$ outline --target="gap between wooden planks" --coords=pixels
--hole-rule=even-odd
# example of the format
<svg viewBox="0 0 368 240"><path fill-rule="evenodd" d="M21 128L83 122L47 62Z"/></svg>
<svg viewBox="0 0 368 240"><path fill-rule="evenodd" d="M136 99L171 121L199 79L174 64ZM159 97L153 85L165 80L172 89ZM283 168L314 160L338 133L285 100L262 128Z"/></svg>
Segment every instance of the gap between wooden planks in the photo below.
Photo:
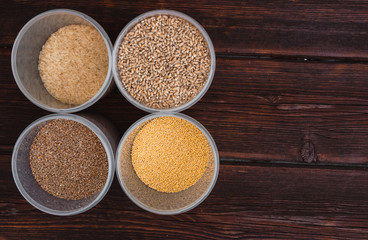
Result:
<svg viewBox="0 0 368 240"><path fill-rule="evenodd" d="M215 77L209 90L200 102L184 112L199 121L209 130L217 144L221 157L265 161L306 162L317 164L368 164L368 84L366 80L368 76L368 63L310 62L301 62L258 59L218 58ZM31 104L23 95L14 82L9 63L11 49L0 49L0 62L5 68L0 73L0 86L2 119L0 145L12 145L24 128L34 120L48 113ZM145 114L134 107L125 100L118 91L115 91L87 110L99 113L111 119L118 127L121 134L135 121Z"/></svg>
<svg viewBox="0 0 368 240"><path fill-rule="evenodd" d="M0 44L12 44L17 34L26 22L36 15L48 10L58 8L71 8L82 12L90 16L100 23L114 42L118 34L128 22L138 15L151 10L160 9L170 9L180 11L189 15L198 21L208 32L218 53L249 55L269 55L302 56L306 57L313 56L320 57L368 59L367 30L368 0L337 2L339 1L320 1L316 0L304 1L295 1L291 0L281 1L269 1L265 0L255 1L232 1L220 0L211 2L203 0L189 2L180 0L172 1L162 1L154 2L145 0L137 2L128 1L102 1L79 0L71 2L63 1L55 2L50 8L49 1L42 1L9 1L4 5L0 19L4 23L0 35Z"/></svg>
<svg viewBox="0 0 368 240"><path fill-rule="evenodd" d="M0 184L4 199L0 203L0 231L8 238L18 237L27 238L55 235L75 237L79 237L89 234L100 238L105 234L113 237L126 236L157 237L167 234L172 239L183 239L192 238L205 239L242 238L255 236L259 237L290 238L300 237L327 238L338 237L364 239L368 233L367 227L368 221L368 194L366 187L368 180L368 176L365 171L337 169L313 169L282 167L254 166L227 164L221 165L220 175L216 185L209 197L199 206L193 210L183 214L174 216L160 216L149 213L134 205L124 194L119 184L115 181L106 196L97 206L85 213L76 216L59 218L45 214L34 208L21 197L12 180L10 168L7 167L10 153L0 156Z"/></svg>

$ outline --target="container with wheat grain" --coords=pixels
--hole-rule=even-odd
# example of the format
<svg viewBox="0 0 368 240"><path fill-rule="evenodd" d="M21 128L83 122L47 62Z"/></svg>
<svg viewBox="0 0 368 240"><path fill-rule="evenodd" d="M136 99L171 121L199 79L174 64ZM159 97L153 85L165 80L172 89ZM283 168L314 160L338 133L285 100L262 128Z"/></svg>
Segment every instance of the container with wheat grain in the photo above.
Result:
<svg viewBox="0 0 368 240"><path fill-rule="evenodd" d="M116 85L127 100L137 107L148 112L180 112L190 107L202 98L211 84L215 71L216 60L214 48L211 40L204 28L196 21L187 15L180 12L169 10L156 10L142 14L131 21L120 33L115 43L113 53L113 72Z"/></svg>

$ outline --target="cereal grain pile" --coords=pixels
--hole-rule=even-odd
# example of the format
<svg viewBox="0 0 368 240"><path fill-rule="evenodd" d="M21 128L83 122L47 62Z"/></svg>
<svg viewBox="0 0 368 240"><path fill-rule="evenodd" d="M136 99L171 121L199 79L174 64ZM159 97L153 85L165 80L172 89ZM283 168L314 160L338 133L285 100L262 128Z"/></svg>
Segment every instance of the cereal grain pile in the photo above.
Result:
<svg viewBox="0 0 368 240"><path fill-rule="evenodd" d="M175 117L160 117L152 120L145 125L137 134L133 142L131 157L134 169L138 177L148 186L158 191L170 193L179 192L188 188L196 183L202 176L206 169L210 154L208 141L204 134L195 126L191 123L183 119Z"/></svg>
<svg viewBox="0 0 368 240"><path fill-rule="evenodd" d="M186 20L178 17L167 15L160 15L144 19L133 27L122 40L122 44L119 51L118 66L120 77L125 88L131 96L139 102L146 106L157 109L166 109L180 106L191 100L198 94L205 84L208 78L211 63L209 47L204 37L198 29Z"/></svg>
<svg viewBox="0 0 368 240"><path fill-rule="evenodd" d="M79 105L89 100L99 91L105 80L108 69L108 52L104 41L97 29L91 26L81 25L70 25L61 28L50 36L44 45L40 53L39 60L39 72L44 85L48 92L54 97L60 101L68 104Z"/></svg>
<svg viewBox="0 0 368 240"><path fill-rule="evenodd" d="M108 173L108 162L106 153L101 142L95 134L88 128L80 123L70 120L59 119L52 120L42 127L36 136L32 144L30 152L30 164L33 175L43 189L54 196L59 198L75 200L88 197L100 191L104 185L106 181Z"/></svg>

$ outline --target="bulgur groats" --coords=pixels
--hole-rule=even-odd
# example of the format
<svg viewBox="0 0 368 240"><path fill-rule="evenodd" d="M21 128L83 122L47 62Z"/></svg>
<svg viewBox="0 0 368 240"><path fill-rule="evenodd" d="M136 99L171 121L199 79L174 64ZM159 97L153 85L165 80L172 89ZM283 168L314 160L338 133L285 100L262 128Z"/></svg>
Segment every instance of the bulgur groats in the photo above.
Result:
<svg viewBox="0 0 368 240"><path fill-rule="evenodd" d="M72 120L59 119L49 121L45 126L43 126L37 134L31 146L30 153L30 164L32 172L36 180L44 190L56 197L71 200L76 200L88 197L100 191L105 184L108 173L108 162L107 155L101 142L92 130L80 123Z"/></svg>
<svg viewBox="0 0 368 240"><path fill-rule="evenodd" d="M103 84L107 75L109 61L107 48L101 35L95 27L84 25L70 25L61 28L50 36L50 37L43 46L39 58L39 70L41 79L46 89L53 97L64 103L75 105L79 105L85 103L99 91Z"/></svg>
<svg viewBox="0 0 368 240"><path fill-rule="evenodd" d="M203 35L196 27L186 20L175 16L167 15L159 15L150 17L144 19L133 27L129 31L123 39L119 50L118 61L118 69L121 80L124 87L127 91L135 100L148 107L156 109L167 109L181 106L194 98L201 90L204 86L209 76L211 65L211 59L209 47Z"/></svg>
<svg viewBox="0 0 368 240"><path fill-rule="evenodd" d="M206 169L210 156L210 148L208 140L202 132L193 124L183 119L176 117L166 116L153 119L143 126L134 139L131 154L132 164L137 175L145 184L154 189L161 192L172 193L179 192L188 188L195 184L202 176Z"/></svg>

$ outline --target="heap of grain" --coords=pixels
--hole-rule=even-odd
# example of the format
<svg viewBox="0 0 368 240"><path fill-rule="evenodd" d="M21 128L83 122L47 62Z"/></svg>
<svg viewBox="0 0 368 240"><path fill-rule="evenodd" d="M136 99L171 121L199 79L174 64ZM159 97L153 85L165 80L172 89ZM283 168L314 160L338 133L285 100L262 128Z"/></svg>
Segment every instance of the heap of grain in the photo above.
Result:
<svg viewBox="0 0 368 240"><path fill-rule="evenodd" d="M81 25L70 25L61 28L50 36L42 48L39 58L39 70L41 79L46 89L53 97L62 102L73 105L79 105L84 103L91 99L100 89L104 82L108 71L108 54L106 45L101 35L98 30L91 26Z"/></svg>
<svg viewBox="0 0 368 240"><path fill-rule="evenodd" d="M134 140L131 154L132 164L137 175L146 185L160 192L173 193L182 191L194 185L202 176L206 169L210 156L210 145L205 135L194 125L186 120L176 117L167 116L165 117L159 117L152 120L145 124L142 129L138 132Z"/></svg>
<svg viewBox="0 0 368 240"><path fill-rule="evenodd" d="M118 63L119 74L123 85L127 92L138 102L148 107L156 109L168 109L178 107L192 100L201 90L204 86L208 78L211 65L211 58L208 45L202 33L194 26L186 20L175 16L167 15L159 15L144 19L131 28L123 39L119 50Z"/></svg>
<svg viewBox="0 0 368 240"><path fill-rule="evenodd" d="M50 121L40 129L31 146L30 153L30 164L33 175L42 188L53 196L64 199L72 200L76 200L92 196L101 190L105 184L108 173L108 161L106 152L101 142L92 130L80 123L72 120L60 119Z"/></svg>

